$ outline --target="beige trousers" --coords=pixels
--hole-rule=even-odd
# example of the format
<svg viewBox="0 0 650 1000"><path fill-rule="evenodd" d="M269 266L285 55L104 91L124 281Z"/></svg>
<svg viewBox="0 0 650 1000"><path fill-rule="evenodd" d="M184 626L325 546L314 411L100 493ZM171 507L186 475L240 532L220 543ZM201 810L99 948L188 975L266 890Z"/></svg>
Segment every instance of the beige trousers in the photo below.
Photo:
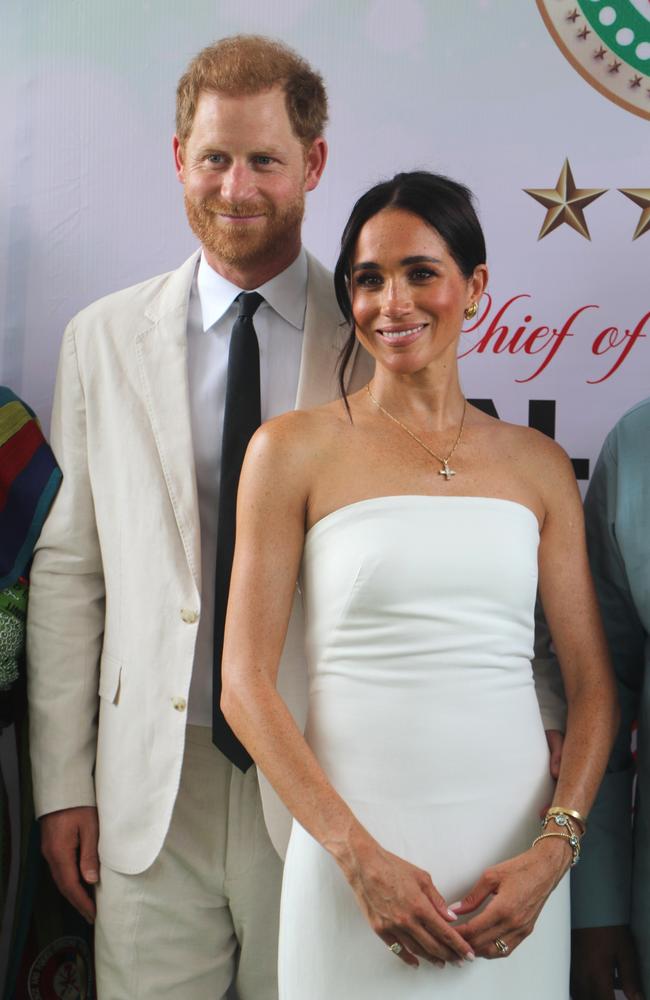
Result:
<svg viewBox="0 0 650 1000"><path fill-rule="evenodd" d="M277 1000L277 943L282 864L271 844L264 823L255 766L243 774L213 746L209 729L189 726L180 787L167 837L160 854L149 869L139 875L124 875L101 866L95 936L98 1000L218 1000L235 995L241 1000Z"/></svg>

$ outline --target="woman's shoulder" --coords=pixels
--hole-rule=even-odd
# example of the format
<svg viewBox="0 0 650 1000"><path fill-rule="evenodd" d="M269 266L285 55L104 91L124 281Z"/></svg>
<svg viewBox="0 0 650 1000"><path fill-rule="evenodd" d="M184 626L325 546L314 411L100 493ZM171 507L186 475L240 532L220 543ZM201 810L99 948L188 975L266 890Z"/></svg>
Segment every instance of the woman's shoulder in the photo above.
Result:
<svg viewBox="0 0 650 1000"><path fill-rule="evenodd" d="M525 479L533 485L538 485L541 493L547 495L557 486L561 488L570 485L575 486L575 475L571 461L566 451L557 441L536 429L481 414L481 423L490 441L490 451L495 450L523 475Z"/></svg>
<svg viewBox="0 0 650 1000"><path fill-rule="evenodd" d="M535 429L519 424L509 422L480 412L475 419L498 445L502 449L506 448L511 455L535 461L550 462L565 465L570 461L565 450L551 437Z"/></svg>
<svg viewBox="0 0 650 1000"><path fill-rule="evenodd" d="M291 411L265 421L254 434L248 447L248 455L257 461L272 465L279 471L299 466L304 470L331 450L333 443L344 429L344 409L336 404L329 404L317 408Z"/></svg>

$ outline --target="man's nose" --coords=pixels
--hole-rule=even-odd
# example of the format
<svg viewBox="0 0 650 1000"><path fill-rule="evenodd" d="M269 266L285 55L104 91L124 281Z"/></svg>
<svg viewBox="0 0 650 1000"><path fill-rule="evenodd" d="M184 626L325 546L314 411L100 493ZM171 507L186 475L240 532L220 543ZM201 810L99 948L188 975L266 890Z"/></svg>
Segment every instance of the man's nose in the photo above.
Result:
<svg viewBox="0 0 650 1000"><path fill-rule="evenodd" d="M222 197L232 203L239 203L244 202L254 197L255 187L251 169L247 164L233 162L222 177L221 192Z"/></svg>

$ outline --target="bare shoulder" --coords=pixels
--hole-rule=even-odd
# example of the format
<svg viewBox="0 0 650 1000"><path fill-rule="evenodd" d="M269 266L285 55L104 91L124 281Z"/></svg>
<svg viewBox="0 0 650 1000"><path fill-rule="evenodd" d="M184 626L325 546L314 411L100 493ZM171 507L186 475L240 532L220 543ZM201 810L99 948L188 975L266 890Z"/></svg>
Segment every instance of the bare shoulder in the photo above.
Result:
<svg viewBox="0 0 650 1000"><path fill-rule="evenodd" d="M498 421L504 448L528 482L537 489L548 512L558 503L569 499L580 502L574 470L570 459L563 447L551 438L537 430L519 425Z"/></svg>
<svg viewBox="0 0 650 1000"><path fill-rule="evenodd" d="M246 454L245 465L246 478L262 478L269 486L278 488L283 493L289 491L309 494L316 473L333 449L333 440L345 429L342 417L334 404L313 409L291 411L264 422L253 435Z"/></svg>
<svg viewBox="0 0 650 1000"><path fill-rule="evenodd" d="M513 451L520 457L534 463L552 463L558 472L563 468L572 468L569 457L564 449L555 440L535 429L528 427L503 421L498 421Z"/></svg>

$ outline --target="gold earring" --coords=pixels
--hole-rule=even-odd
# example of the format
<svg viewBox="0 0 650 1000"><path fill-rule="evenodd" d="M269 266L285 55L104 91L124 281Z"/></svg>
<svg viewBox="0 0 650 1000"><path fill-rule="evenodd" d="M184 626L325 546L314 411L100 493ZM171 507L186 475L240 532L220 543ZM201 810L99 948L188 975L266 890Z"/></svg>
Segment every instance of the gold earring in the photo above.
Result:
<svg viewBox="0 0 650 1000"><path fill-rule="evenodd" d="M464 316L467 321L475 317L478 311L478 302L474 302L464 310Z"/></svg>

